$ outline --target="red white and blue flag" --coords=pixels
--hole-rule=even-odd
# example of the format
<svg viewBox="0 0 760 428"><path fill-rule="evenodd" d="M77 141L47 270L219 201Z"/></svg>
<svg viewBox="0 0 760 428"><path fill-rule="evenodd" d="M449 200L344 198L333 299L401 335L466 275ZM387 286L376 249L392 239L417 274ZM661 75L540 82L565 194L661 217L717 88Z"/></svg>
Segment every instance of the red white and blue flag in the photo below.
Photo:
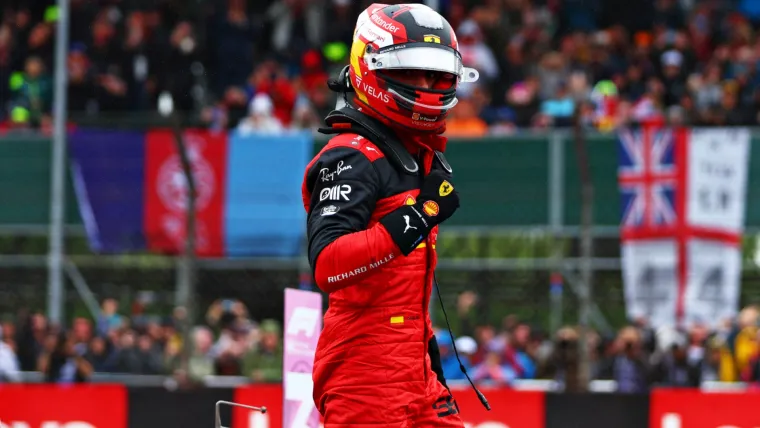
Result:
<svg viewBox="0 0 760 428"><path fill-rule="evenodd" d="M718 322L735 314L738 305L740 266L740 244L744 218L749 133L745 130L726 129L692 130L647 127L634 130L622 130L618 135L619 160L618 179L621 198L621 240L627 312L630 318L645 318L655 325L675 325Z"/></svg>
<svg viewBox="0 0 760 428"><path fill-rule="evenodd" d="M677 180L675 158L675 139L672 132L662 130L651 133L646 139L642 132L624 131L620 134L619 166L618 173L622 204L622 228L630 230L649 228L674 227L677 220L676 197Z"/></svg>

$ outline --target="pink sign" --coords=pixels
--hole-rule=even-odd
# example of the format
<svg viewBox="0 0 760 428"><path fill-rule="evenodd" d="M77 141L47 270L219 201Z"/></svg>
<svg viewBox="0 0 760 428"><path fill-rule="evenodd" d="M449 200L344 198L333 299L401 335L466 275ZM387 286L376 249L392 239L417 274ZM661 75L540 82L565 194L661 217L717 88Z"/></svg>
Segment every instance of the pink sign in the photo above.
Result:
<svg viewBox="0 0 760 428"><path fill-rule="evenodd" d="M309 291L287 288L285 292L285 324L284 347L283 382L284 393L283 398L283 428L316 428L320 425L319 414L313 402L312 393L313 389L312 372L314 356L322 326L322 298L321 294Z"/></svg>

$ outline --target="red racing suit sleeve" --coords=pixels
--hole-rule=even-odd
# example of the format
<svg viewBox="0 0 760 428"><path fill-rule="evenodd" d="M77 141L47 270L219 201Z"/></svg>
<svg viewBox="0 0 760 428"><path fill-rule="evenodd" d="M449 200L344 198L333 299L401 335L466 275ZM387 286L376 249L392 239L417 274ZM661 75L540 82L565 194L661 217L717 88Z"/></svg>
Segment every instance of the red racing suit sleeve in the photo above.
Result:
<svg viewBox="0 0 760 428"><path fill-rule="evenodd" d="M355 284L375 272L378 267L400 254L398 248L385 228L379 222L368 228L376 203L380 199L381 179L371 159L361 151L362 145L355 147L338 146L325 150L307 167L303 190L305 197L309 197L307 220L308 257L317 286L324 292L330 293Z"/></svg>

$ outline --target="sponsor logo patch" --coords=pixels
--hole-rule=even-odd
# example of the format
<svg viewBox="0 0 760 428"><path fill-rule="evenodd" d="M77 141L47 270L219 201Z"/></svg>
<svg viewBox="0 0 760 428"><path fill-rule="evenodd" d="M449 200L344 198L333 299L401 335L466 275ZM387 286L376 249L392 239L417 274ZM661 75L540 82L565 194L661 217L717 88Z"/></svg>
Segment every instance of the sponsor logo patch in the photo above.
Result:
<svg viewBox="0 0 760 428"><path fill-rule="evenodd" d="M349 201L349 195L352 189L350 185L345 184L343 185L337 185L327 188L323 189L320 193L320 201L328 200L342 200Z"/></svg>
<svg viewBox="0 0 760 428"><path fill-rule="evenodd" d="M443 181L443 182L440 186L439 191L439 195L443 197L449 195L454 189L453 185L447 181Z"/></svg>
<svg viewBox="0 0 760 428"><path fill-rule="evenodd" d="M435 35L425 35L423 36L423 40L424 42L440 44L441 42L441 40L439 36Z"/></svg>
<svg viewBox="0 0 760 428"><path fill-rule="evenodd" d="M431 217L438 215L439 211L439 207L437 203L433 201L428 201L423 204L423 210L425 214Z"/></svg>
<svg viewBox="0 0 760 428"><path fill-rule="evenodd" d="M334 205L330 205L330 206L323 207L321 211L321 216L330 216L336 214L340 209L340 208Z"/></svg>

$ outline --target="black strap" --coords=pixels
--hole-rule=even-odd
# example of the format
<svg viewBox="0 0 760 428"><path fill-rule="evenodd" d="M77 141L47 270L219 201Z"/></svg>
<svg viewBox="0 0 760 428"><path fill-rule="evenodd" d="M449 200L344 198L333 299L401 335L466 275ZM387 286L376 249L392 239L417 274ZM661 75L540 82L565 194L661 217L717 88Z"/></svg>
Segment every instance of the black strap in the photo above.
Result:
<svg viewBox="0 0 760 428"><path fill-rule="evenodd" d="M319 132L325 134L337 134L349 132L358 134L372 141L391 161L398 168L408 174L415 175L419 170L419 166L412 156L398 139L390 128L351 107L346 107L333 111L324 119L329 128L320 128Z"/></svg>
<svg viewBox="0 0 760 428"><path fill-rule="evenodd" d="M455 340L445 309L438 285L438 281L434 273L434 280L436 291L448 330L452 340L452 346L461 371L465 376L474 391L485 408L490 412L491 407L483 393L477 388L471 379L466 369L462 363L456 347Z"/></svg>

